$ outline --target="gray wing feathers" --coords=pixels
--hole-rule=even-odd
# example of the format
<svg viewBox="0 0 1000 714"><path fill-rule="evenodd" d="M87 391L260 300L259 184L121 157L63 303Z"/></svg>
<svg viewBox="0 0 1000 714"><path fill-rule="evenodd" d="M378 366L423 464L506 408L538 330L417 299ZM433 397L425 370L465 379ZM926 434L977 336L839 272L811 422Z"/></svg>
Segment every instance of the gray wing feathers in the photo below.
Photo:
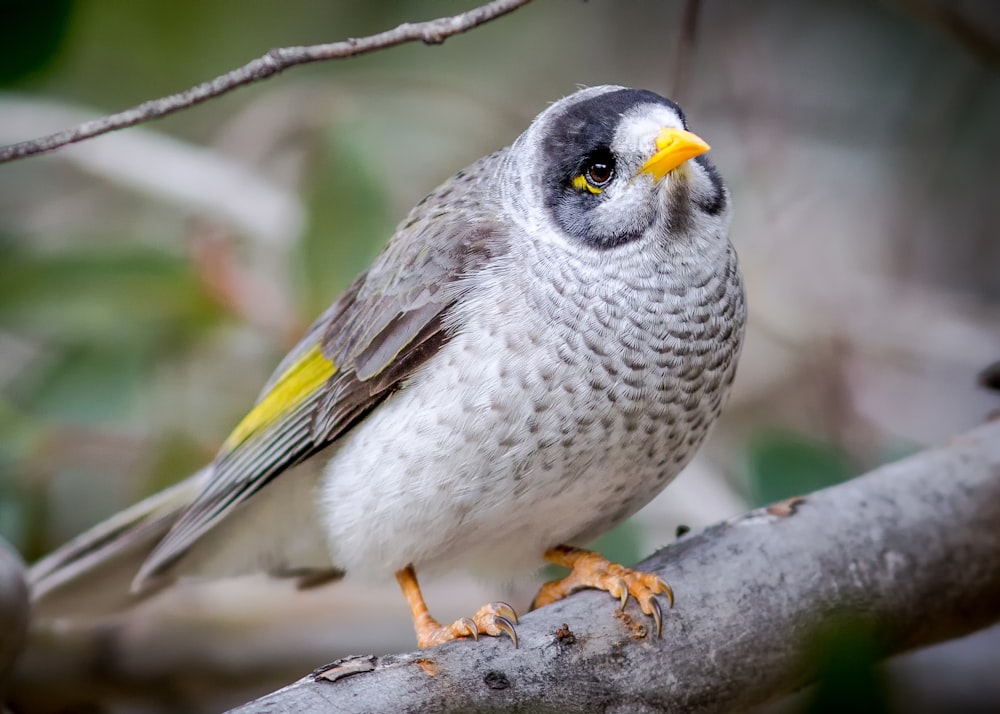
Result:
<svg viewBox="0 0 1000 714"><path fill-rule="evenodd" d="M310 328L306 335L282 362L260 397L266 395L288 368L317 343L338 368L328 383L279 421L216 460L213 477L144 564L134 586L144 587L144 580L167 570L198 538L281 472L329 445L405 382L406 378L446 342L444 314L460 295L457 285L505 246L496 219L496 197L491 189L492 163L500 158L499 153L481 160L437 189L411 212L381 255ZM448 198L460 183L465 193L459 201Z"/></svg>
<svg viewBox="0 0 1000 714"><path fill-rule="evenodd" d="M133 590L146 588L151 577L167 569L183 555L190 545L255 491L262 487L281 470L301 459L292 456L295 449L310 442L314 409L321 396L317 395L299 406L259 436L251 440L244 446L220 458L213 466L214 476L175 521L140 568L133 584Z"/></svg>
<svg viewBox="0 0 1000 714"><path fill-rule="evenodd" d="M354 367L357 378L363 381L369 380L394 361L401 352L419 335L420 331L442 311L442 305L429 302L421 307L398 314L380 331L372 336L362 350L358 351Z"/></svg>

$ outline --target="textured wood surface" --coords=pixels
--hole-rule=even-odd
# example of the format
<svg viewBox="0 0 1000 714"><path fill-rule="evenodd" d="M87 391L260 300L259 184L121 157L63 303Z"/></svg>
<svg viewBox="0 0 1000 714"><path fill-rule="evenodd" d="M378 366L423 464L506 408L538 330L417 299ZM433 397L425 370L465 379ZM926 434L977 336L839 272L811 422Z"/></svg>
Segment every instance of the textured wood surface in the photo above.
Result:
<svg viewBox="0 0 1000 714"><path fill-rule="evenodd" d="M646 560L641 567L662 574L675 589L678 605L666 615L662 640L651 636L651 623L632 602L622 614L606 593L584 592L524 616L519 627L520 650L505 639L455 642L423 652L346 660L323 677L311 676L235 710L244 714L299 711L356 712L580 712L739 711L802 688L814 674L805 662L810 634L835 617L848 614L865 619L888 655L966 634L1000 619L1000 423L995 422L935 448L835 487L751 513L685 537Z"/></svg>

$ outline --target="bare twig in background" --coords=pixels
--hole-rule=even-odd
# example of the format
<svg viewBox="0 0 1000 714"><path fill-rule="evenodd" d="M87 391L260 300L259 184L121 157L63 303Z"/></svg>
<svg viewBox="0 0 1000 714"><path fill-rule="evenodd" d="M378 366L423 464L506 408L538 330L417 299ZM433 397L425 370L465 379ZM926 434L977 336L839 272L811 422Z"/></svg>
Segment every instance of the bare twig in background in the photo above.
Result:
<svg viewBox="0 0 1000 714"><path fill-rule="evenodd" d="M981 372L979 376L980 383L986 388L1000 391L1000 359L984 368Z"/></svg>
<svg viewBox="0 0 1000 714"><path fill-rule="evenodd" d="M742 711L803 687L815 676L808 638L834 616L855 616L867 624L885 656L966 634L1000 619L1000 433L1000 423L993 423L953 440L948 447L927 451L852 481L787 503L787 508L759 510L681 540L639 566L668 578L677 593L678 606L666 615L662 640L651 636L650 623L633 603L621 614L605 593L581 593L524 617L519 628L522 649L514 650L509 641L457 642L419 653L348 658L327 670L326 677L309 677L236 710L243 713L289 711L416 712L547 711L672 711L703 712Z"/></svg>
<svg viewBox="0 0 1000 714"><path fill-rule="evenodd" d="M685 93L691 71L691 61L695 48L701 0L686 0L683 7L674 65L674 77L671 95L674 100L683 103L686 98Z"/></svg>
<svg viewBox="0 0 1000 714"><path fill-rule="evenodd" d="M24 569L20 559L1 537L0 539L0 694L3 690L8 671L20 652L25 640L29 616L28 590L24 578Z"/></svg>
<svg viewBox="0 0 1000 714"><path fill-rule="evenodd" d="M277 48L242 66L183 92L146 102L121 112L83 123L73 128L36 139L22 142L0 148L0 163L37 154L176 112L246 85L262 80L295 66L319 61L347 58L405 43L419 41L429 44L439 44L449 37L469 30L513 11L531 0L494 0L489 3L460 14L423 22L402 24L391 30L362 38L352 38L339 42L317 45Z"/></svg>
<svg viewBox="0 0 1000 714"><path fill-rule="evenodd" d="M1000 66L1000 14L995 3L981 2L956 2L952 0L892 0L892 4L945 34L983 61L994 67Z"/></svg>

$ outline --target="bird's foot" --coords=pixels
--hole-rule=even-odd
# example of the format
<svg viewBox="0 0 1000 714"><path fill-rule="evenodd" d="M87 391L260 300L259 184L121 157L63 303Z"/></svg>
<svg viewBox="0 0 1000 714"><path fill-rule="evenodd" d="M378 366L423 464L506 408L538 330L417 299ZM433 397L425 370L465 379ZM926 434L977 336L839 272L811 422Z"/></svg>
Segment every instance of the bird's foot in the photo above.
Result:
<svg viewBox="0 0 1000 714"><path fill-rule="evenodd" d="M516 613L510 605L502 602L496 602L485 605L471 618L462 618L449 625L443 625L431 616L422 595L413 567L409 566L396 573L396 578L410 607L418 642L418 647L422 649L435 646L452 640L470 637L477 640L480 635L497 636L506 635L511 638L516 649L518 645L518 639L515 629L518 619Z"/></svg>
<svg viewBox="0 0 1000 714"><path fill-rule="evenodd" d="M669 585L657 575L633 570L609 561L597 553L567 546L558 546L545 552L545 560L572 570L570 574L563 578L543 584L531 607L536 608L559 600L576 591L587 588L594 588L606 591L620 600L623 610L630 596L635 598L643 612L653 618L656 625L657 637L662 635L662 614L657 595L665 594L672 608L674 603L674 594Z"/></svg>
<svg viewBox="0 0 1000 714"><path fill-rule="evenodd" d="M502 602L494 602L485 605L477 611L472 618L464 617L449 625L443 625L428 615L415 621L418 647L422 649L435 646L455 639L471 637L477 641L480 635L497 636L506 635L510 637L516 649L518 642L515 626L518 622L517 615L510 605Z"/></svg>

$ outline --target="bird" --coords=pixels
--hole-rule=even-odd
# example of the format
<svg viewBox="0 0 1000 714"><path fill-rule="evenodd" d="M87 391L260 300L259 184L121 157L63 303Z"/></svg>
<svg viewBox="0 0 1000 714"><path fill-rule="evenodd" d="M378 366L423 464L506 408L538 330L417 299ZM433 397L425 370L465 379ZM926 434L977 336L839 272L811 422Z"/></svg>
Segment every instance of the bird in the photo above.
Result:
<svg viewBox="0 0 1000 714"><path fill-rule="evenodd" d="M745 289L730 236L731 196L677 103L649 90L606 85L581 88L546 107L511 144L472 163L426 195L403 219L381 253L313 324L276 369L255 403L223 443L214 461L193 476L96 526L40 561L29 573L36 603L53 600L75 583L103 581L115 562L128 563L128 596L140 596L182 579L223 577L262 571L310 586L350 576L369 583L395 578L409 607L419 648L481 636L507 636L518 646L515 610L499 600L447 625L433 618L416 579L462 569L498 580L537 570L545 561L569 568L568 576L543 584L532 605L538 608L586 587L606 590L624 606L631 597L662 630L661 596L673 604L673 591L661 577L610 562L585 546L645 506L690 461L719 415L734 379L746 321Z"/></svg>

